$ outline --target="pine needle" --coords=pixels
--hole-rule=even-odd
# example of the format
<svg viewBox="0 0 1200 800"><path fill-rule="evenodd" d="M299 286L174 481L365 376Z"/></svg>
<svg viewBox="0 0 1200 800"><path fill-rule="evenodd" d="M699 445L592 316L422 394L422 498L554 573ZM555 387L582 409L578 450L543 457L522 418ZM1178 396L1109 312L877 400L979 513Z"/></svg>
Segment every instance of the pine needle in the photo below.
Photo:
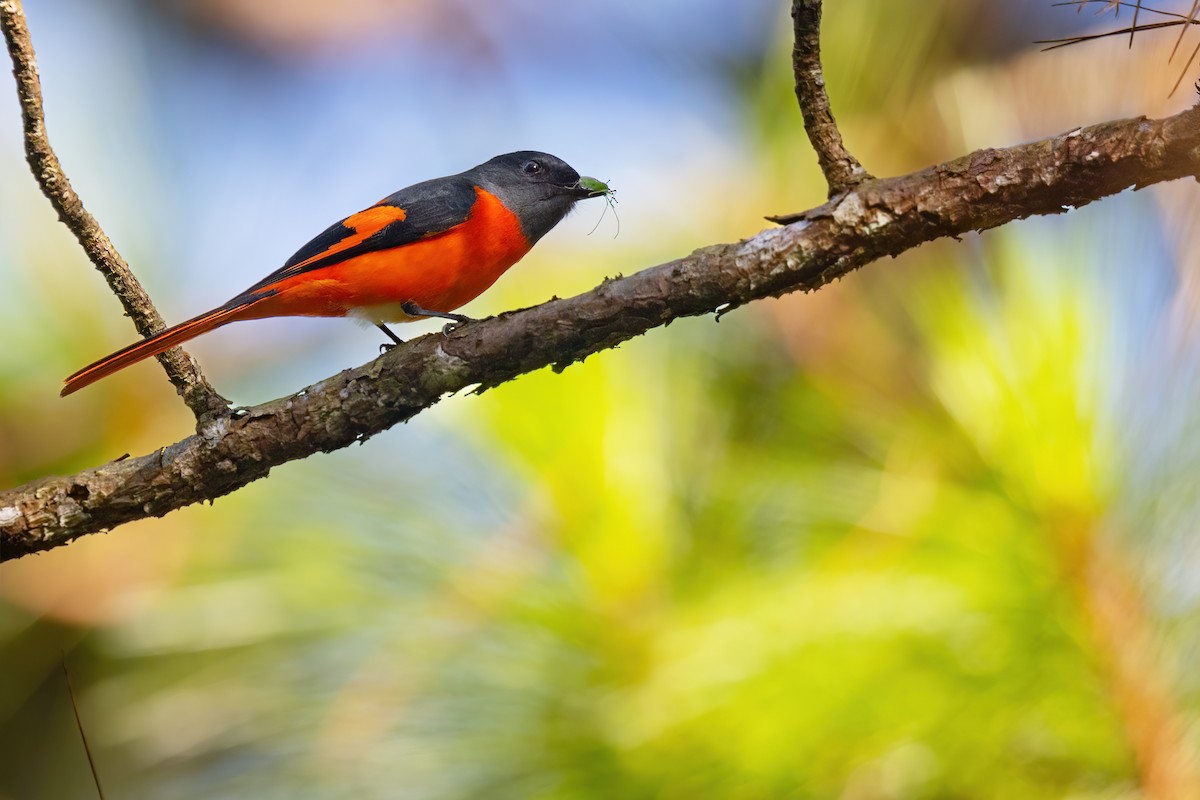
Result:
<svg viewBox="0 0 1200 800"><path fill-rule="evenodd" d="M85 732L77 704L66 662L66 655L64 651L62 661L62 667L71 704L78 730L92 775L95 786L100 800L106 800L101 784L97 768Z"/></svg>

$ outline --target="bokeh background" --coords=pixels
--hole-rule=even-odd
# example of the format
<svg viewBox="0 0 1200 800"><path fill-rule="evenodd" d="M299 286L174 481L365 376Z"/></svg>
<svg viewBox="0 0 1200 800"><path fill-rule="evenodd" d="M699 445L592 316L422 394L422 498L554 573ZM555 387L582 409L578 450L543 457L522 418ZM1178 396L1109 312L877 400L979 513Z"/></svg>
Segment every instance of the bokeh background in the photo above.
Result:
<svg viewBox="0 0 1200 800"><path fill-rule="evenodd" d="M0 567L0 798L94 797L62 664L110 798L1198 798L1200 457L1197 186L1182 183L1120 196L1054 219L1030 220L877 263L816 294L754 304L722 319L687 319L557 374L539 372L479 396L457 396L363 446L287 465L235 495ZM218 304L277 266L316 231L408 183L460 170L508 149L543 148L617 187L619 220L588 203L467 312L479 316L589 289L600 280L763 229L763 217L821 203L824 189L791 92L789 18L784 0L489 0L169 0L28 0L27 12L44 82L50 135L74 184L172 322ZM1042 0L845 0L827 5L824 38L827 81L849 145L875 174L899 174L985 146L1005 146L1117 116L1170 114L1195 100L1188 86L1169 99L1181 62L1166 63L1174 32L1041 53L1031 41L1115 23ZM152 450L189 434L192 420L154 363L140 365L64 401L56 396L63 375L134 338L130 325L37 189L24 164L12 85L0 79L0 487ZM337 319L240 323L192 346L217 388L242 405L270 400L375 355L379 333Z"/></svg>

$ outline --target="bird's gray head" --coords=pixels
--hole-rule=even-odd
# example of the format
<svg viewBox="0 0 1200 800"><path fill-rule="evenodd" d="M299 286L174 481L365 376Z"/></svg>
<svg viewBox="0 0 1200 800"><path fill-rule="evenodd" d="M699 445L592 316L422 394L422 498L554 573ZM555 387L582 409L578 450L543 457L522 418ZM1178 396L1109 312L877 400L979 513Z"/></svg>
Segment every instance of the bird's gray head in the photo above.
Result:
<svg viewBox="0 0 1200 800"><path fill-rule="evenodd" d="M497 197L507 209L517 216L529 245L533 245L566 216L576 202L592 197L603 196L605 192L581 187L579 173L560 158L547 153L535 151L519 151L495 157L467 172L477 184Z"/></svg>

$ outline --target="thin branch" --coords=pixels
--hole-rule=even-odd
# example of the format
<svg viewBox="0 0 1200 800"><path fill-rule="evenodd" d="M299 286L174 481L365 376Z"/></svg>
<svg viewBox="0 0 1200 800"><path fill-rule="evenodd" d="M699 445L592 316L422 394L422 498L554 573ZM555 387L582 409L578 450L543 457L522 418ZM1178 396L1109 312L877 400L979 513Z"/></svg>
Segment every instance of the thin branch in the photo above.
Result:
<svg viewBox="0 0 1200 800"><path fill-rule="evenodd" d="M1200 41L1192 52L1187 62L1181 70L1180 74L1170 93L1171 96L1178 90L1191 66L1200 54ZM1194 0L1191 8L1187 16L1187 22L1190 24L1196 22L1197 12L1200 8L1200 0ZM1173 60L1188 28L1189 27L1185 26L1181 28L1180 35L1177 39L1168 60L1169 62Z"/></svg>
<svg viewBox="0 0 1200 800"><path fill-rule="evenodd" d="M1173 60L1188 29L1188 25L1182 25L1179 34L1168 58L1169 63ZM1196 19L1198 10L1200 10L1200 0L1194 0L1193 4L1185 20L1190 24L1194 23Z"/></svg>
<svg viewBox="0 0 1200 800"><path fill-rule="evenodd" d="M1200 53L1200 42L1198 42L1196 47L1193 50L1187 62L1172 88L1170 95L1173 95L1178 89L1182 83L1187 73L1187 71Z"/></svg>
<svg viewBox="0 0 1200 800"><path fill-rule="evenodd" d="M84 728L66 662L66 655L64 651L61 663L65 681L78 732L82 743L99 800L105 800L105 795L100 781L99 774Z"/></svg>
<svg viewBox="0 0 1200 800"><path fill-rule="evenodd" d="M1139 12L1143 11L1154 14L1180 19L1184 19L1186 15L1175 12L1148 7L1137 4L1126 2L1117 3L1112 0L1063 0L1050 4L1055 7L1076 6L1077 13L1088 5L1098 3L1106 3L1105 7L1098 10L1096 14L1102 14L1110 8L1116 9L1122 6L1135 8L1135 13L1133 23L1136 27L1136 19Z"/></svg>
<svg viewBox="0 0 1200 800"><path fill-rule="evenodd" d="M148 336L167 327L149 297L97 222L85 208L71 186L47 137L39 75L21 0L0 0L0 24L12 61L22 113L27 160L38 185L118 298L139 334ZM212 388L193 359L178 347L158 357L167 375L200 424L228 411L229 403Z"/></svg>
<svg viewBox="0 0 1200 800"><path fill-rule="evenodd" d="M1129 27L1096 33L1046 40L1035 41L1036 44L1049 44L1044 50L1051 50L1128 33L1130 49L1135 35L1140 32L1180 26L1180 32L1168 60L1168 64L1173 60L1186 33L1192 25L1200 24L1197 13L1200 8L1200 0L1194 0L1191 8L1187 15L1143 6L1141 0L1137 0L1136 4L1114 0L1065 0L1052 5L1061 6L1075 5L1078 11L1088 4L1102 2L1106 5L1097 13L1102 13L1112 7L1119 15L1119 10L1122 5L1134 7L1133 22ZM1178 78L1168 95L1173 96L1185 78L1192 64L1200 53L1199 43L1191 56L1181 70ZM1173 21L1138 25L1139 12L1143 11L1173 18Z"/></svg>
<svg viewBox="0 0 1200 800"><path fill-rule="evenodd" d="M832 113L825 85L820 57L820 27L822 7L822 0L793 0L792 11L795 33L793 60L795 91L803 117L806 131L816 152L820 166L829 186L829 198L873 178L846 148Z"/></svg>
<svg viewBox="0 0 1200 800"><path fill-rule="evenodd" d="M1061 213L1127 189L1200 174L1200 106L1163 120L1132 119L1105 123L1007 149L987 149L909 175L867 182L813 210L780 218L795 223L763 232L742 242L716 245L624 278L607 281L588 293L462 326L447 336L435 333L403 344L362 367L348 370L293 395L211 423L198 434L144 456L116 461L66 477L47 478L0 494L0 558L9 559L63 545L78 537L220 497L267 475L278 464L358 443L418 414L447 395L474 386L489 388L549 365L557 370L682 317L726 311L757 299L815 289L883 256L894 256L933 240L993 228L1024 217Z"/></svg>
<svg viewBox="0 0 1200 800"><path fill-rule="evenodd" d="M1047 40L1036 40L1032 43L1050 45L1042 49L1047 51L1091 41L1120 35L1130 32L1138 32L1175 27L1189 24L1185 19L1174 21L1143 24L1134 28L1123 28L1091 34L1086 34Z"/></svg>

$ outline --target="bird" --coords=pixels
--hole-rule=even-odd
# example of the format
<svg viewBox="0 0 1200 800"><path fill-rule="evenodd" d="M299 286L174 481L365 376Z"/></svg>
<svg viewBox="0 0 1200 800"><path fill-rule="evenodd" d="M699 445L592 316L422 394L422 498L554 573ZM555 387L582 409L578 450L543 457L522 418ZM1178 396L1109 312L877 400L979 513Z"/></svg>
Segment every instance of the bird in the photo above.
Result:
<svg viewBox="0 0 1200 800"><path fill-rule="evenodd" d="M561 158L539 151L519 151L500 155L460 173L417 183L333 224L302 247L277 270L219 306L103 357L66 378L60 395L66 396L126 367L232 322L282 316L358 317L376 325L391 341L385 348L403 342L385 324L435 317L449 319L448 327L470 320L453 312L485 291L570 212L579 200L612 194L606 183L582 176Z"/></svg>

